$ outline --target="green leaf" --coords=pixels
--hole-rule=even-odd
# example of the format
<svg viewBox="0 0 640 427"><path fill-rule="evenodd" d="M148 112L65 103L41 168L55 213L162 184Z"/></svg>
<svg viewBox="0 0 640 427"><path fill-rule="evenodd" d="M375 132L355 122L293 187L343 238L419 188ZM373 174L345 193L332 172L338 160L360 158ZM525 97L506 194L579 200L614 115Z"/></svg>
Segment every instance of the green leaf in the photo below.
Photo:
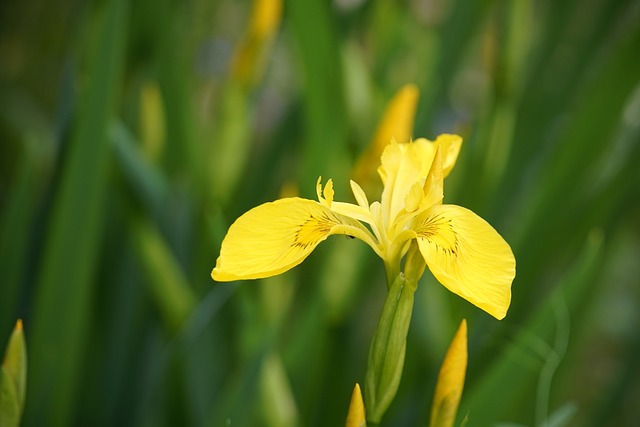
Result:
<svg viewBox="0 0 640 427"><path fill-rule="evenodd" d="M161 313L168 331L174 333L180 329L194 309L196 298L180 266L162 237L157 230L150 225L145 219L134 220L131 228L141 262L147 276L147 281L151 295Z"/></svg>
<svg viewBox="0 0 640 427"><path fill-rule="evenodd" d="M18 427L20 423L21 409L15 382L4 366L0 367L0 427Z"/></svg>
<svg viewBox="0 0 640 427"><path fill-rule="evenodd" d="M302 164L301 191L304 196L314 195L315 183L318 176L331 176L337 184L347 183L345 165L339 165L345 158L343 150L346 142L347 132L344 96L342 90L342 70L340 52L330 4L322 0L311 0L306 2L292 1L287 3L289 16L301 59L304 76L306 135Z"/></svg>
<svg viewBox="0 0 640 427"><path fill-rule="evenodd" d="M568 402L563 405L551 414L544 425L548 427L562 427L567 426L571 422L575 415L578 409L576 403Z"/></svg>
<svg viewBox="0 0 640 427"><path fill-rule="evenodd" d="M213 138L212 151L209 156L210 160L208 167L211 181L212 191L215 197L225 204L234 196L240 178L244 173L247 161L252 145L250 116L251 112L247 100L247 94L239 84L230 80L220 95L220 108L216 131Z"/></svg>
<svg viewBox="0 0 640 427"><path fill-rule="evenodd" d="M91 295L96 283L95 268L100 246L109 170L110 148L107 136L107 128L112 116L121 76L124 53L128 3L121 0L112 0L106 3L104 19L98 26L99 32L89 72L91 77L78 110L79 116L66 155L59 185L56 192L48 228L35 297L30 343L32 358L30 365L30 397L25 418L26 424L56 426L68 425L72 416L85 345L85 336L90 310Z"/></svg>
<svg viewBox="0 0 640 427"><path fill-rule="evenodd" d="M135 195L149 212L158 215L167 202L168 186L164 176L156 169L154 165L147 160L139 148L139 144L124 123L120 121L116 121L110 127L110 138L120 167Z"/></svg>
<svg viewBox="0 0 640 427"><path fill-rule="evenodd" d="M30 152L25 148L17 163L9 193L4 201L5 206L0 219L0 283L3 283L0 287L0 337L8 335L12 323L15 318L21 280L25 264L29 261L27 252L28 244L29 226L34 214L33 207L35 200L36 168Z"/></svg>
<svg viewBox="0 0 640 427"><path fill-rule="evenodd" d="M20 409L24 407L26 392L27 366L27 358L26 347L23 329L22 321L18 320L7 345L2 366L13 382L15 386L17 396Z"/></svg>
<svg viewBox="0 0 640 427"><path fill-rule="evenodd" d="M22 320L18 320L12 334L6 347L4 358L1 366L0 377L0 427L18 427L24 408L26 390L27 361L26 348L22 324Z"/></svg>
<svg viewBox="0 0 640 427"><path fill-rule="evenodd" d="M271 352L264 357L261 368L259 384L260 390L260 396L265 424L271 427L293 427L299 424L298 410L288 377L280 355L274 352Z"/></svg>

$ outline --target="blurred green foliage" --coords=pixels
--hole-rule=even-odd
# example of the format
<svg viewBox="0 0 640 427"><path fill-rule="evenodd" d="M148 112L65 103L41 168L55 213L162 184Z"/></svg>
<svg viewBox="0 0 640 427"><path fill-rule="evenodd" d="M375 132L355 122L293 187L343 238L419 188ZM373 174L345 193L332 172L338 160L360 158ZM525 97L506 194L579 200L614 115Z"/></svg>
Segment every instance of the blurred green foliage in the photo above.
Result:
<svg viewBox="0 0 640 427"><path fill-rule="evenodd" d="M501 323L449 293L427 274L418 288L400 390L381 425L427 425L436 375L451 336L464 316L469 324L469 368L459 414L469 426L520 425L621 426L637 423L640 394L640 166L640 4L634 0L540 1L380 0L286 1L273 39L258 47L247 28L253 3L247 1L108 0L81 2L3 2L0 11L0 343L6 343L17 318L23 317L30 356L24 425L239 426L343 425L354 383L363 381L369 345L386 291L382 263L358 241L331 237L302 265L280 277L248 283L214 284L209 276L228 225L242 213L293 186L313 198L317 176L335 179L337 201L349 198L347 183L353 165L372 139L385 104L405 82L421 89L414 136L433 138L440 132L457 132L465 138L459 163L447 182L446 201L468 207L490 222L511 243L518 263L510 312ZM253 73L230 73L233 54L246 45L261 55Z"/></svg>
<svg viewBox="0 0 640 427"><path fill-rule="evenodd" d="M27 355L22 322L18 320L6 346L0 368L0 426L5 427L18 427L23 413L26 394L27 364Z"/></svg>

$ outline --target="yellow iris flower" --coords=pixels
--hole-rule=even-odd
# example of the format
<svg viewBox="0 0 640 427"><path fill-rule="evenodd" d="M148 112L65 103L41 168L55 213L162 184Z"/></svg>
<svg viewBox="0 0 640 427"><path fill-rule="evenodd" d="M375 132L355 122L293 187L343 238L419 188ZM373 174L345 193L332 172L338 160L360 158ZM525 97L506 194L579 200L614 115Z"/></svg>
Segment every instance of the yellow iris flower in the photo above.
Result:
<svg viewBox="0 0 640 427"><path fill-rule="evenodd" d="M298 265L323 241L331 235L341 234L359 238L370 246L384 261L390 284L400 271L400 264L414 238L427 266L440 283L456 294L499 319L505 316L511 300L511 284L515 276L515 259L509 245L487 222L469 210L459 206L443 204L443 181L455 164L463 139L456 135L443 134L434 141L422 139L406 143L392 142L384 149L378 171L384 186L380 200L370 204L364 191L355 181L350 182L357 204L334 202L333 184L330 179L323 188L320 177L317 185L318 201L294 197L263 204L245 213L232 224L222 244L220 255L211 275L215 281L225 281L264 278L282 273Z"/></svg>

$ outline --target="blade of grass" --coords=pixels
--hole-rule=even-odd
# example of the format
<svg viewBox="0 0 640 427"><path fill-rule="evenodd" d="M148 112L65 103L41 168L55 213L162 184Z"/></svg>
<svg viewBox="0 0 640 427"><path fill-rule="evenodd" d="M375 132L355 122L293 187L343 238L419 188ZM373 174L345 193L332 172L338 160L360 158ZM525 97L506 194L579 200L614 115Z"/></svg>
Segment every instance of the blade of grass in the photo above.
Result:
<svg viewBox="0 0 640 427"><path fill-rule="evenodd" d="M531 51L529 78L523 82L523 95L518 110L518 121L515 131L513 149L507 168L507 176L515 177L522 176L524 171L530 169L547 149L557 144L553 134L561 120L575 105L585 107L585 102L576 103L576 99L584 96L583 82L587 71L592 72L594 66L599 67L606 56L599 54L601 49L613 50L610 41L612 35L621 32L624 1L609 1L604 8L600 0L593 1L587 8L583 2L571 1L563 2L551 2L545 13L541 13L541 23L538 28L546 28L540 34L539 46ZM505 179L496 194L497 200L505 200L517 193L522 179ZM566 55L567 44L558 42L571 39L571 55ZM584 128L592 128L592 124L598 122L583 122ZM595 78L596 86L604 80ZM499 209L500 203L492 203ZM568 22L572 22L571 27L564 24Z"/></svg>
<svg viewBox="0 0 640 427"><path fill-rule="evenodd" d="M319 176L333 177L335 184L344 183L346 190L346 165L340 163L346 159L344 151L347 129L345 119L346 111L342 89L342 71L339 45L336 36L337 32L332 21L331 4L321 0L311 0L306 2L292 1L287 3L299 54L301 58L305 84L304 89L304 103L306 127L303 157L300 173L301 192L303 196L309 197L315 194L315 182Z"/></svg>
<svg viewBox="0 0 640 427"><path fill-rule="evenodd" d="M133 236L140 261L148 279L149 290L152 298L155 302L162 316L167 330L171 333L179 331L182 326L192 312L195 305L196 298L180 266L162 237L148 222L140 218L134 218L132 222L130 229Z"/></svg>
<svg viewBox="0 0 640 427"><path fill-rule="evenodd" d="M183 20L181 4L167 0L145 3L147 10L154 11L156 17L154 30L158 43L158 54L159 82L163 97L165 107L166 127L166 148L164 152L164 159L168 170L172 173L176 173L194 178L192 184L199 190L204 183L202 171L202 153L197 144L195 116L190 96L190 80L185 77L191 75L190 71L185 69L185 64L192 64L185 53L189 52L181 44L186 44L184 34L180 31Z"/></svg>
<svg viewBox="0 0 640 427"><path fill-rule="evenodd" d="M111 116L122 71L127 15L126 4L121 0L113 0L108 3L94 55L91 71L92 78L88 86L77 127L71 141L52 213L34 305L30 343L32 350L31 371L25 425L42 425L57 426L68 425L71 419L80 371L92 290L95 282L94 272L100 243L108 174L109 148L107 136L107 126Z"/></svg>
<svg viewBox="0 0 640 427"><path fill-rule="evenodd" d="M561 142L536 181L535 189L527 194L527 202L519 221L521 225L519 232L510 240L515 253L519 254L519 275L530 278L535 277L540 265L550 256L556 255L547 248L565 246L567 231L571 229L581 212L576 211L576 185L585 179L586 172L598 161L607 147L612 134L620 122L621 113L634 86L638 83L640 74L640 62L632 59L640 43L640 27L636 27L626 35L584 93L582 100L562 134L557 139ZM514 296L513 305L520 305L529 300L533 288L529 287ZM598 126L587 126L595 122ZM601 107L607 105L606 110Z"/></svg>
<svg viewBox="0 0 640 427"><path fill-rule="evenodd" d="M32 209L34 205L34 191L35 171L33 163L26 152L23 152L18 162L7 199L6 207L2 214L0 225L0 283L3 283L0 287L0 343L8 335L18 310L19 295L22 272L27 261L27 246Z"/></svg>
<svg viewBox="0 0 640 427"><path fill-rule="evenodd" d="M167 202L168 192L168 185L164 176L143 155L136 140L124 123L116 120L110 128L110 138L117 160L126 180L127 184L131 187L136 198L152 216L159 220L163 208Z"/></svg>

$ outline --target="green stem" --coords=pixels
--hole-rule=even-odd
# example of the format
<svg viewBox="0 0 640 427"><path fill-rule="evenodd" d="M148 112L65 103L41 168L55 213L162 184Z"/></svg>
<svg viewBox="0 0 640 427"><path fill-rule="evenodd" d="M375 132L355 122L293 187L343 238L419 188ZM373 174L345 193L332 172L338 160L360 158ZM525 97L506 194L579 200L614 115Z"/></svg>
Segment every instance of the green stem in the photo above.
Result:
<svg viewBox="0 0 640 427"><path fill-rule="evenodd" d="M406 341L414 300L414 294L417 287L417 280L407 280L403 273L399 273L393 281L386 297L381 316L370 349L365 385L365 406L367 410L367 421L371 424L378 424L396 395L403 369L406 346Z"/></svg>
<svg viewBox="0 0 640 427"><path fill-rule="evenodd" d="M396 279L400 273L400 269L399 262L391 263L385 261L384 263L387 279L387 287L389 291L393 285Z"/></svg>

